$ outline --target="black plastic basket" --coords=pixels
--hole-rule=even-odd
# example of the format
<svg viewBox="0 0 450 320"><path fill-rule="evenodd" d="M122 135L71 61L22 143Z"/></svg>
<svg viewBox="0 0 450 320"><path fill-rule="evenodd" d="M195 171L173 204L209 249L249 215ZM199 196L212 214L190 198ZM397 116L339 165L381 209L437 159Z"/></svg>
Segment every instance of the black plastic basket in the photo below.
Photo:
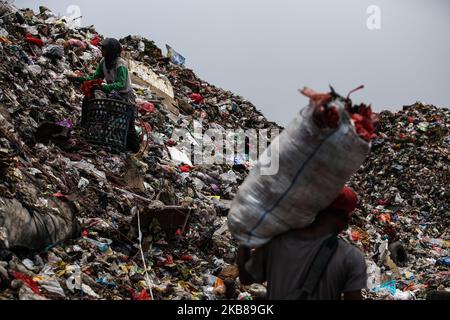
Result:
<svg viewBox="0 0 450 320"><path fill-rule="evenodd" d="M94 99L83 101L82 110L82 136L90 143L101 146L106 149L112 152L125 152L127 144L127 137L130 125L135 125L130 123L133 118L134 109L132 105L122 101L109 99Z"/></svg>

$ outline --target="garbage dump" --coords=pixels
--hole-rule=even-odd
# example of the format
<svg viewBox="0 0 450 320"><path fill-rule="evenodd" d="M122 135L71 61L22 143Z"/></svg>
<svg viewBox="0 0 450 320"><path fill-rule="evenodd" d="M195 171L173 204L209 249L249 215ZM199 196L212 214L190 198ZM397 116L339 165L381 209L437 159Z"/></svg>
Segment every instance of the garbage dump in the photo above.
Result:
<svg viewBox="0 0 450 320"><path fill-rule="evenodd" d="M265 298L265 288L261 285L244 286L239 283L235 260L237 245L227 227L227 214L240 185L247 177L252 161L244 154L237 154L230 164L197 164L174 136L182 129L190 133L185 137L194 145L202 140L193 127L227 129L283 129L267 119L248 100L199 79L191 70L184 67L173 50L167 58L153 42L138 36L129 36L121 40L123 55L131 71L134 92L137 96L138 115L134 124L141 139L141 150L136 154L109 151L85 140L80 127L83 95L80 87L68 81L67 75L91 75L101 56L98 44L103 37L93 27L75 28L44 7L37 12L27 9L19 10L7 3L0 2L0 165L2 178L0 182L0 299L42 300L55 299L90 300L229 299L248 300ZM377 299L422 299L432 290L449 291L448 177L449 159L449 110L418 103L397 113L383 112L367 160L349 182L362 198L357 215L344 237L366 253L370 284L365 296Z"/></svg>
<svg viewBox="0 0 450 320"><path fill-rule="evenodd" d="M225 226L230 202L247 173L248 161L242 155L230 164L208 165L195 164L173 136L181 129L191 132L190 139L201 142L192 127L198 124L205 130L212 126L220 129L279 128L276 124L268 121L249 101L197 78L191 70L175 65L151 41L132 35L121 40L124 59L129 63L139 114L135 124L141 139L141 150L135 155L120 152L110 153L108 148L89 143L81 125L83 93L80 87L68 81L66 75L92 73L101 56L97 45L102 37L92 28L74 29L43 6L38 13L28 10L20 10L1 2L2 31L0 41L0 167L2 174L0 201L0 298L5 299L214 299L222 298L250 299L264 288L241 288L236 281L238 276L234 263L236 247Z"/></svg>
<svg viewBox="0 0 450 320"><path fill-rule="evenodd" d="M450 240L449 228L450 224L449 191L450 110L420 103L415 103L396 113L385 111L378 115L379 121L376 133L377 137L372 140L372 149L366 161L348 184L357 191L361 199L359 208L352 225L345 235L346 239L359 246L368 259L369 285L368 297L383 299L423 299L433 290L448 291L450 283L448 264L444 263L449 256Z"/></svg>

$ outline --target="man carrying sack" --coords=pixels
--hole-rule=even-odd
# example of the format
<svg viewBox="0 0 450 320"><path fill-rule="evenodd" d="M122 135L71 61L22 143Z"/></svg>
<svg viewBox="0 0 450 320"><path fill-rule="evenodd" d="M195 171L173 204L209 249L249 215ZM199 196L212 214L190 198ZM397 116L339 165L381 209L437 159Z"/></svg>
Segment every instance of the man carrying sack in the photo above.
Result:
<svg viewBox="0 0 450 320"><path fill-rule="evenodd" d="M240 246L238 256L238 264L241 283L245 285L267 282L267 298L271 300L340 300L343 294L344 300L362 300L361 290L366 288L367 277L365 260L361 252L355 247L337 238L337 235L347 228L350 219L357 205L357 196L351 188L345 187L337 198L330 206L319 213L312 225L302 229L291 230L276 237L266 244L258 248L252 252L248 247Z"/></svg>

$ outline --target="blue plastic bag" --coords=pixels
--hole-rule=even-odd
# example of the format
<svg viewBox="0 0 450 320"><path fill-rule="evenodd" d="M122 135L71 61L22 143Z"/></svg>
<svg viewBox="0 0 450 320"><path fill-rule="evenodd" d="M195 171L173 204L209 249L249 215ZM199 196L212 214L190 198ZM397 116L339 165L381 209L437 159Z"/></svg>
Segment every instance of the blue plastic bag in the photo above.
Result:
<svg viewBox="0 0 450 320"><path fill-rule="evenodd" d="M168 45L166 44L167 51L168 51L167 55L171 60L171 62L179 66L183 66L185 62L186 59L172 48Z"/></svg>

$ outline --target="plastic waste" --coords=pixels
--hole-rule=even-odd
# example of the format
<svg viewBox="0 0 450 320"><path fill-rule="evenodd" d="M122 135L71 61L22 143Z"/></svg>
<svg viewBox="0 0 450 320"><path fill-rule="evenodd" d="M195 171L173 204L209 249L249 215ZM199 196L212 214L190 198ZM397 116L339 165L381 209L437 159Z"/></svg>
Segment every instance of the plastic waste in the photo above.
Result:
<svg viewBox="0 0 450 320"><path fill-rule="evenodd" d="M30 34L28 34L25 38L25 40L27 43L35 45L39 47L43 47L44 45L44 41L35 37L34 37Z"/></svg>
<svg viewBox="0 0 450 320"><path fill-rule="evenodd" d="M142 41L140 41L138 47L138 51L143 52L145 51L145 43Z"/></svg>
<svg viewBox="0 0 450 320"><path fill-rule="evenodd" d="M111 289L115 288L116 286L115 282L113 281L108 280L108 277L104 277L96 280L97 283L105 286Z"/></svg>
<svg viewBox="0 0 450 320"><path fill-rule="evenodd" d="M42 68L38 65L28 65L26 69L35 77L36 77L42 73Z"/></svg>
<svg viewBox="0 0 450 320"><path fill-rule="evenodd" d="M147 113L151 113L155 112L155 108L154 104L143 100L137 100L137 105L140 112L144 114Z"/></svg>
<svg viewBox="0 0 450 320"><path fill-rule="evenodd" d="M237 179L237 176L235 172L231 170L225 173L220 175L221 180L226 183L228 184L231 183L236 183Z"/></svg>
<svg viewBox="0 0 450 320"><path fill-rule="evenodd" d="M191 101L195 103L196 104L202 104L204 100L203 96L200 94L196 93L192 93L190 96Z"/></svg>
<svg viewBox="0 0 450 320"><path fill-rule="evenodd" d="M79 180L78 184L78 188L81 190L85 190L86 188L89 184L89 180L83 177Z"/></svg>
<svg viewBox="0 0 450 320"><path fill-rule="evenodd" d="M398 289L397 289L394 294L394 296L393 294L394 300L415 300L416 298L413 292L409 291L402 291Z"/></svg>
<svg viewBox="0 0 450 320"><path fill-rule="evenodd" d="M99 251L104 253L108 251L109 249L109 245L113 242L110 240L109 239L107 243L106 243L98 241L93 239L87 238L82 238L85 240L96 246L99 250Z"/></svg>
<svg viewBox="0 0 450 320"><path fill-rule="evenodd" d="M64 58L64 49L62 46L53 44L45 47L43 52L44 56L46 56L53 60L54 61L60 60Z"/></svg>
<svg viewBox="0 0 450 320"><path fill-rule="evenodd" d="M8 38L9 33L5 29L0 27L0 37L6 38L7 36Z"/></svg>
<svg viewBox="0 0 450 320"><path fill-rule="evenodd" d="M104 172L97 169L96 169L95 165L92 164L87 162L84 160L83 160L79 162L69 162L69 166L71 166L85 171L86 172L90 173L102 179L106 179L106 175Z"/></svg>
<svg viewBox="0 0 450 320"><path fill-rule="evenodd" d="M186 154L174 147L169 147L167 148L173 161L178 164L185 164L191 166L189 167L193 167L193 165L191 161L187 156Z"/></svg>
<svg viewBox="0 0 450 320"><path fill-rule="evenodd" d="M436 261L436 265L439 266L443 266L450 267L450 257L443 257L445 258L441 258Z"/></svg>
<svg viewBox="0 0 450 320"><path fill-rule="evenodd" d="M379 267L372 261L370 260L366 260L368 278L367 279L367 287L369 290L373 290L375 288L379 287L381 282L381 271Z"/></svg>
<svg viewBox="0 0 450 320"><path fill-rule="evenodd" d="M66 296L63 289L60 284L56 279L42 279L44 280L39 280L37 281L40 287L44 289L50 293L55 295L61 298L66 298Z"/></svg>
<svg viewBox="0 0 450 320"><path fill-rule="evenodd" d="M393 296L395 295L397 290L396 285L396 281L394 280L390 280L372 289L372 291L377 292L383 291Z"/></svg>
<svg viewBox="0 0 450 320"><path fill-rule="evenodd" d="M94 35L96 36L92 38L90 42L92 44L90 45L97 46L98 46L101 40L99 36L100 35Z"/></svg>
<svg viewBox="0 0 450 320"><path fill-rule="evenodd" d="M86 49L86 45L87 46L85 42L78 39L70 39L66 42L71 46L78 47L84 49Z"/></svg>
<svg viewBox="0 0 450 320"><path fill-rule="evenodd" d="M180 54L173 49L173 48L166 44L167 52L168 50L167 57L168 57L172 60L170 61L176 65L183 66L185 63L186 59Z"/></svg>

